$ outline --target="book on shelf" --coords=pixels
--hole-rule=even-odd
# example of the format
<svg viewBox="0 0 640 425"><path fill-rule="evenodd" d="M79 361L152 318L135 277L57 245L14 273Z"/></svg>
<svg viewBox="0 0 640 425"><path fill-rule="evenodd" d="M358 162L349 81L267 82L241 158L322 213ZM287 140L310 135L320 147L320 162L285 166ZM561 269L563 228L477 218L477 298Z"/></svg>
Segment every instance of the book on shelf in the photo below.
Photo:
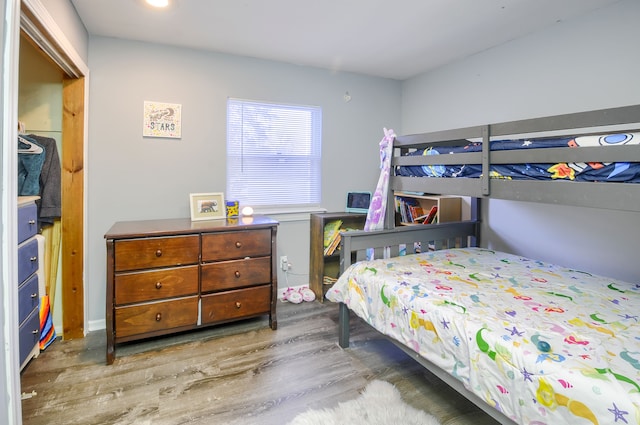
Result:
<svg viewBox="0 0 640 425"><path fill-rule="evenodd" d="M325 249L324 254L325 256L329 256L333 254L339 246L341 240L341 236L339 232L336 235L329 246Z"/></svg>
<svg viewBox="0 0 640 425"><path fill-rule="evenodd" d="M397 196L395 200L396 202L396 211L399 213L401 222L406 223L420 223L426 216L426 212L415 198Z"/></svg>
<svg viewBox="0 0 640 425"><path fill-rule="evenodd" d="M423 224L434 224L437 220L437 211L438 209L436 205L433 205L423 222Z"/></svg>
<svg viewBox="0 0 640 425"><path fill-rule="evenodd" d="M331 256L339 249L341 240L341 236L340 232L355 230L361 230L361 229L350 227L343 227L343 220L336 220L325 224L324 232L324 250L323 252L324 256Z"/></svg>
<svg viewBox="0 0 640 425"><path fill-rule="evenodd" d="M420 217L424 215L424 211L423 211L422 207L418 206L410 205L409 208L411 222L419 222Z"/></svg>
<svg viewBox="0 0 640 425"><path fill-rule="evenodd" d="M414 222L417 223L423 223L426 218L428 217L428 213L419 216L415 218Z"/></svg>
<svg viewBox="0 0 640 425"><path fill-rule="evenodd" d="M325 250L331 245L333 241L339 234L343 221L339 219L328 222L325 224L324 229L323 242L323 246Z"/></svg>

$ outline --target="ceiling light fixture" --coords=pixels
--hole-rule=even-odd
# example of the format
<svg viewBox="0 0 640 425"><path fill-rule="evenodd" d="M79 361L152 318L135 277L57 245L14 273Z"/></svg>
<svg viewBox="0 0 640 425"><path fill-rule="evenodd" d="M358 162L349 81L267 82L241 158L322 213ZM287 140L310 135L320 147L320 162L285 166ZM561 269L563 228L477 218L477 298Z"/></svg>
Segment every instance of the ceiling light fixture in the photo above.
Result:
<svg viewBox="0 0 640 425"><path fill-rule="evenodd" d="M154 7L159 7L159 8L163 7L167 7L169 3L169 0L146 0L146 2L150 5Z"/></svg>

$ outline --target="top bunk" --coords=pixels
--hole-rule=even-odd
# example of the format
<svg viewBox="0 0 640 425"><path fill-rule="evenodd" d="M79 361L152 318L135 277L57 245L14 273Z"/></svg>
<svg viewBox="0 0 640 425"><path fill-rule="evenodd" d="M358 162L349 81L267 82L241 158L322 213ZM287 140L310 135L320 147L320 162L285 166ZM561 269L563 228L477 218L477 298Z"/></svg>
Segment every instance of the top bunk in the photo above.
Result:
<svg viewBox="0 0 640 425"><path fill-rule="evenodd" d="M501 123L396 137L394 141L394 156L391 163L393 171L390 186L392 191L414 192L536 202L640 212L640 105L630 106Z"/></svg>

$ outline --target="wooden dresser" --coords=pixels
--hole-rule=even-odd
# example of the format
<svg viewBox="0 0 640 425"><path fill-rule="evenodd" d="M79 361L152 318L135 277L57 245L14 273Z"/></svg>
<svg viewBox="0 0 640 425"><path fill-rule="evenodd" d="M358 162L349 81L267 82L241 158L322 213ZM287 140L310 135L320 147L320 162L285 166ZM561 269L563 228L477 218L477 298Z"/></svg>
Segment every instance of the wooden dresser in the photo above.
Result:
<svg viewBox="0 0 640 425"><path fill-rule="evenodd" d="M262 216L191 222L190 218L118 222L105 234L107 251L106 323L107 339L107 365L114 362L116 344L262 315L269 315L269 325L274 331L277 327L276 311L277 293L276 240L278 221Z"/></svg>

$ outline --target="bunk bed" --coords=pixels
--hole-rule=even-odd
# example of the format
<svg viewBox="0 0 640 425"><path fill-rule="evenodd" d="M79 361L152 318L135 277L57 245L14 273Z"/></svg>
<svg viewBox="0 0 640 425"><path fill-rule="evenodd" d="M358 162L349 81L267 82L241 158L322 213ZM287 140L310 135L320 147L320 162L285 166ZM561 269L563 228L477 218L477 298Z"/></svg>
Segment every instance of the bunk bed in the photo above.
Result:
<svg viewBox="0 0 640 425"><path fill-rule="evenodd" d="M480 247L480 201L489 198L539 202L640 212L640 184L632 182L581 181L560 179L505 178L494 172L496 165L515 164L582 164L598 163L628 169L640 164L640 149L636 134L640 126L640 105L430 133L395 137L387 211L394 211L393 191L469 196L472 201L472 220L430 225L395 227L393 214L387 214L385 230L342 232L340 279L327 292L327 299L339 303L339 345L348 348L350 312L362 319L502 424L571 424L638 423L640 419L640 281L628 283ZM481 169L469 178L434 177L409 176L405 167L443 167L472 165ZM601 139L613 134L625 134L613 140L633 140L616 146L583 146L565 141L586 136ZM543 140L534 148L496 150L494 140ZM423 154L434 147L461 152L439 155ZM478 148L475 153L463 148L471 143Z"/></svg>

